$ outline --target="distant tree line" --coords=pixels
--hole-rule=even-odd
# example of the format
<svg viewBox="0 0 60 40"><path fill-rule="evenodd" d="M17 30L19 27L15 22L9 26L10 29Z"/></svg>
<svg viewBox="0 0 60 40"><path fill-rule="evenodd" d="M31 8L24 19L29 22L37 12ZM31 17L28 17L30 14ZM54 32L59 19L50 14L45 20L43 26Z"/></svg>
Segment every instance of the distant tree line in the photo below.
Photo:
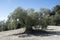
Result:
<svg viewBox="0 0 60 40"><path fill-rule="evenodd" d="M60 5L56 5L52 10L46 8L42 8L38 11L36 11L32 8L26 10L20 7L16 8L9 16L8 14L8 19L5 23L5 21L0 21L0 31L3 31L16 29L24 27L26 28L26 31L30 31L33 30L33 26L35 28L41 28L41 30L43 30L47 29L47 26L50 25L60 25Z"/></svg>

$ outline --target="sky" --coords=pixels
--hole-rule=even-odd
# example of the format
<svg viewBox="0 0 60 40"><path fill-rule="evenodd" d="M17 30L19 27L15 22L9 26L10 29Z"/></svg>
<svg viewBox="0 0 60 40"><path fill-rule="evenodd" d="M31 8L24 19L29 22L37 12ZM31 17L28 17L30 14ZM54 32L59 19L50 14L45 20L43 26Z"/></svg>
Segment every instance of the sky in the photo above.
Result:
<svg viewBox="0 0 60 40"><path fill-rule="evenodd" d="M60 0L0 0L0 21L5 20L7 20L7 16L12 12L18 7L20 6L21 7L25 9L32 8L34 8L36 10L40 10L40 8L45 8L52 9L55 5L59 4L58 5L60 4Z"/></svg>

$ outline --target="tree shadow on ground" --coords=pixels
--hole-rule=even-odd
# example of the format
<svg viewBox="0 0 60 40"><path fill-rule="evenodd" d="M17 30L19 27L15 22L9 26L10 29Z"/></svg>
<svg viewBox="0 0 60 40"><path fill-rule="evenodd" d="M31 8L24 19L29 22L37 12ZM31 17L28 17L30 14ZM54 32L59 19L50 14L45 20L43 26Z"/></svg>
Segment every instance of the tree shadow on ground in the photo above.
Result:
<svg viewBox="0 0 60 40"><path fill-rule="evenodd" d="M12 34L16 36L19 35L18 37L31 37L32 35L35 36L49 36L56 35L60 35L60 31L51 31L39 30L34 30L30 32L25 32L16 34Z"/></svg>

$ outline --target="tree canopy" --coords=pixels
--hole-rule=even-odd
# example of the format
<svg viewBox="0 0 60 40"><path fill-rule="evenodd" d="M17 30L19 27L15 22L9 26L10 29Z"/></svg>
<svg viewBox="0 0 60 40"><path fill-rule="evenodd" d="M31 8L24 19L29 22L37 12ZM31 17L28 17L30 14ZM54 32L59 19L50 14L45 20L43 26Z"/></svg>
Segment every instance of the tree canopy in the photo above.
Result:
<svg viewBox="0 0 60 40"><path fill-rule="evenodd" d="M0 23L0 28L1 32L3 30L9 30L16 29L24 27L26 28L26 31L30 31L33 30L33 26L34 28L38 28L38 27L42 29L40 30L44 30L47 29L48 24L49 25L60 25L60 15L59 17L60 13L60 5L56 5L52 10L46 8L42 8L38 11L36 11L32 8L26 10L20 7L17 8L12 12L11 13L8 17L8 20L6 22L2 21ZM1 30L1 28L2 28L2 29Z"/></svg>

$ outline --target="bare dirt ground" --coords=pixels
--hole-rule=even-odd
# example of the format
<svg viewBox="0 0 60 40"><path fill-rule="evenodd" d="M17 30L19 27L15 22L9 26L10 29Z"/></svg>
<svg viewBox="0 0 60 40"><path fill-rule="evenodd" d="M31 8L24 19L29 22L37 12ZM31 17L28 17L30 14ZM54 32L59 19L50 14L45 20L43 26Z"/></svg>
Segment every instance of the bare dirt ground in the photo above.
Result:
<svg viewBox="0 0 60 40"><path fill-rule="evenodd" d="M23 28L15 30L6 31L0 32L0 40L60 40L60 26L48 26L48 27L47 31L50 33L46 33L37 35L28 35L27 37L27 34L19 34L20 33L24 32L25 29ZM18 34L19 35L12 35L14 34Z"/></svg>

